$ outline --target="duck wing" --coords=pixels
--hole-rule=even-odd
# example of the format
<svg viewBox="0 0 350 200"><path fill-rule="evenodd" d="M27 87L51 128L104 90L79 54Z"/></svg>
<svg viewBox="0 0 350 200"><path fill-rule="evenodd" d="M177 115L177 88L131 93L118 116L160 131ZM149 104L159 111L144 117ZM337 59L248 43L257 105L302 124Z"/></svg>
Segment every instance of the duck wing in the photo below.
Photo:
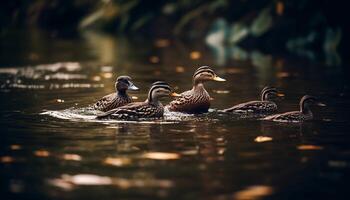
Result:
<svg viewBox="0 0 350 200"><path fill-rule="evenodd" d="M132 100L128 96L122 97L118 96L116 93L112 93L103 97L94 104L94 109L106 112L107 111L114 109L127 104L131 102Z"/></svg>

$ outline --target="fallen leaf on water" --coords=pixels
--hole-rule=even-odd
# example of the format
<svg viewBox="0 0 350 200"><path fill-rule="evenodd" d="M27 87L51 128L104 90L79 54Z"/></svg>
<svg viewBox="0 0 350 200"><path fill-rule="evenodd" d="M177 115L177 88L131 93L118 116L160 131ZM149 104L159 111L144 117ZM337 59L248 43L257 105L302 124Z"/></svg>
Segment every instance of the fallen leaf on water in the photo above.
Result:
<svg viewBox="0 0 350 200"><path fill-rule="evenodd" d="M192 51L190 54L190 58L194 60L196 60L200 58L201 58L201 53L198 51Z"/></svg>
<svg viewBox="0 0 350 200"><path fill-rule="evenodd" d="M164 160L179 159L180 157L180 155L176 153L172 153L158 152L151 152L147 153L144 153L142 156L143 158L159 160Z"/></svg>
<svg viewBox="0 0 350 200"><path fill-rule="evenodd" d="M181 73L185 72L185 68L182 66L177 66L176 65L175 70L177 73Z"/></svg>
<svg viewBox="0 0 350 200"><path fill-rule="evenodd" d="M296 148L299 150L321 150L324 148L322 146L312 145L300 145Z"/></svg>
<svg viewBox="0 0 350 200"><path fill-rule="evenodd" d="M150 62L156 64L154 63L159 63L160 60L159 57L155 56L151 56L149 59Z"/></svg>
<svg viewBox="0 0 350 200"><path fill-rule="evenodd" d="M3 163L10 163L14 162L14 158L9 156L2 156L4 157L0 157L0 162Z"/></svg>
<svg viewBox="0 0 350 200"><path fill-rule="evenodd" d="M116 166L123 166L131 164L131 159L127 158L115 158L109 157L105 159L104 162L106 164Z"/></svg>
<svg viewBox="0 0 350 200"><path fill-rule="evenodd" d="M256 186L252 186L248 187L243 190L239 191L234 194L234 199L243 200L247 200L258 199L264 196L271 195L273 192L273 188L270 186L258 185Z"/></svg>
<svg viewBox="0 0 350 200"><path fill-rule="evenodd" d="M264 142L272 141L273 140L272 137L263 136L259 136L255 138L254 141L259 143Z"/></svg>
<svg viewBox="0 0 350 200"><path fill-rule="evenodd" d="M67 160L80 161L82 160L82 157L80 155L76 154L64 154L63 157L64 160Z"/></svg>
<svg viewBox="0 0 350 200"><path fill-rule="evenodd" d="M40 157L48 157L50 154L51 153L45 150L36 150L35 152L34 150L34 155Z"/></svg>
<svg viewBox="0 0 350 200"><path fill-rule="evenodd" d="M12 144L10 147L11 150L20 150L22 147L21 146L16 144Z"/></svg>

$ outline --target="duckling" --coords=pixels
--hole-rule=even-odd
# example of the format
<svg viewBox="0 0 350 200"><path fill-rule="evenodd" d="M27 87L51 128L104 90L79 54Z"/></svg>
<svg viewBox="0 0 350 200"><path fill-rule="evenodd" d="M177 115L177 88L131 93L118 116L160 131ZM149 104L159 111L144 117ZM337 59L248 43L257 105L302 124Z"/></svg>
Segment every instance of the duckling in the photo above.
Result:
<svg viewBox="0 0 350 200"><path fill-rule="evenodd" d="M297 123L299 123L307 120L311 120L313 119L313 115L309 107L310 105L325 106L327 106L326 105L322 103L315 97L307 95L306 95L301 98L300 103L300 110L298 111L293 111L280 114L277 114L265 117L263 120L266 120L278 122Z"/></svg>
<svg viewBox="0 0 350 200"><path fill-rule="evenodd" d="M217 76L214 71L207 66L203 66L198 68L195 72L193 76L193 88L180 94L182 96L175 100L170 102L167 107L169 111L173 111L189 113L203 113L207 112L210 106L210 97L208 93L205 89L203 83L207 81L219 81L221 82L226 80Z"/></svg>
<svg viewBox="0 0 350 200"><path fill-rule="evenodd" d="M148 98L143 102L139 102L131 103L126 105L109 111L97 116L98 119L108 118L117 119L130 119L151 118L159 118L163 117L164 112L164 108L159 100L163 97L170 96L179 96L179 94L172 92L171 88L168 83L162 81L158 81L153 83L148 93Z"/></svg>
<svg viewBox="0 0 350 200"><path fill-rule="evenodd" d="M275 102L273 102L273 99L277 97L283 97L284 95L285 94L278 93L277 89L273 87L264 87L262 91L261 92L261 100L251 101L239 104L229 108L223 110L219 110L219 112L223 112L228 113L228 112L239 113L246 113L244 114L253 113L269 113L274 112L277 110L277 106Z"/></svg>
<svg viewBox="0 0 350 200"><path fill-rule="evenodd" d="M132 102L132 100L128 95L125 90L131 90L136 91L140 89L134 85L131 81L131 78L128 76L119 76L117 79L115 84L116 92L105 96L103 97L94 104L93 107L95 110L99 110L105 112L116 108L127 104Z"/></svg>

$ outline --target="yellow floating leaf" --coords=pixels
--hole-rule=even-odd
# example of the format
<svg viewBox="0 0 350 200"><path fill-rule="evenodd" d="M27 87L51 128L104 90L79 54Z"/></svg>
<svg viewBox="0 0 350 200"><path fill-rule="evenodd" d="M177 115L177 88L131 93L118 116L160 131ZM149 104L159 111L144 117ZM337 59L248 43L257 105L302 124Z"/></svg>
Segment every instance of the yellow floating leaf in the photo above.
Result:
<svg viewBox="0 0 350 200"><path fill-rule="evenodd" d="M201 58L201 53L198 51L192 51L190 54L190 58L194 60L196 60L200 58Z"/></svg>
<svg viewBox="0 0 350 200"><path fill-rule="evenodd" d="M234 194L234 199L241 200L247 200L256 199L260 198L264 196L271 195L273 192L273 188L269 186L259 185L255 186L251 186L243 190L239 191Z"/></svg>
<svg viewBox="0 0 350 200"><path fill-rule="evenodd" d="M45 150L36 150L35 152L34 150L34 155L40 157L48 157L50 154L51 153Z"/></svg>
<svg viewBox="0 0 350 200"><path fill-rule="evenodd" d="M272 141L273 140L272 137L264 136L259 136L255 138L254 141L259 143L264 142Z"/></svg>
<svg viewBox="0 0 350 200"><path fill-rule="evenodd" d="M296 148L299 150L321 150L324 148L322 146L312 145L300 145Z"/></svg>
<svg viewBox="0 0 350 200"><path fill-rule="evenodd" d="M64 154L63 157L64 160L67 160L80 161L82 160L82 157L80 155L76 154Z"/></svg>
<svg viewBox="0 0 350 200"><path fill-rule="evenodd" d="M143 158L159 160L166 160L179 159L180 157L180 155L176 153L157 152L148 152L150 153L146 153L142 155Z"/></svg>
<svg viewBox="0 0 350 200"><path fill-rule="evenodd" d="M106 164L116 166L123 166L131 164L131 159L127 158L115 158L109 157L105 159L104 162Z"/></svg>

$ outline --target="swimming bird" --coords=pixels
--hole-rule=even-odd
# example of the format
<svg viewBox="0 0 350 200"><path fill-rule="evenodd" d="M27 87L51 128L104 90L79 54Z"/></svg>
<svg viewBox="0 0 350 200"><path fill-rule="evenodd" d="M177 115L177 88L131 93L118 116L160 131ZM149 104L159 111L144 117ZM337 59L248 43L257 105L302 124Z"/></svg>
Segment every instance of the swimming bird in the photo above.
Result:
<svg viewBox="0 0 350 200"><path fill-rule="evenodd" d="M193 88L180 94L181 96L175 100L171 101L167 107L170 111L182 112L187 113L202 113L207 112L210 106L210 97L208 93L204 87L204 82L211 81L226 81L226 80L217 76L214 71L207 66L203 66L198 68L195 72L193 76Z"/></svg>
<svg viewBox="0 0 350 200"><path fill-rule="evenodd" d="M277 97L282 97L285 95L283 94L278 92L276 88L272 87L264 87L262 91L261 92L261 98L260 100L245 102L223 110L219 110L219 112L231 113L243 113L241 114L255 113L259 114L264 113L269 113L274 112L277 110L277 106L275 102L272 101Z"/></svg>
<svg viewBox="0 0 350 200"><path fill-rule="evenodd" d="M307 120L311 120L313 119L313 115L310 109L310 105L325 106L327 106L326 105L322 103L315 97L307 95L306 95L301 98L300 103L300 110L298 111L293 111L280 114L277 114L265 117L263 120L266 120L278 122L297 123L302 122Z"/></svg>
<svg viewBox="0 0 350 200"><path fill-rule="evenodd" d="M104 111L105 112L116 108L127 104L132 102L132 98L130 98L126 92L127 90L131 90L135 91L140 89L134 85L131 81L131 78L128 76L119 76L116 81L115 86L116 92L105 96L103 97L94 104L93 107L96 110Z"/></svg>
<svg viewBox="0 0 350 200"><path fill-rule="evenodd" d="M164 112L164 108L162 104L159 100L164 97L169 96L179 96L179 94L172 92L172 90L168 83L162 81L158 81L152 84L149 90L147 99L143 102L139 102L131 103L126 105L109 111L104 113L97 116L98 119L108 118L117 119L129 119L134 120L132 119L149 118L159 118L163 117Z"/></svg>

